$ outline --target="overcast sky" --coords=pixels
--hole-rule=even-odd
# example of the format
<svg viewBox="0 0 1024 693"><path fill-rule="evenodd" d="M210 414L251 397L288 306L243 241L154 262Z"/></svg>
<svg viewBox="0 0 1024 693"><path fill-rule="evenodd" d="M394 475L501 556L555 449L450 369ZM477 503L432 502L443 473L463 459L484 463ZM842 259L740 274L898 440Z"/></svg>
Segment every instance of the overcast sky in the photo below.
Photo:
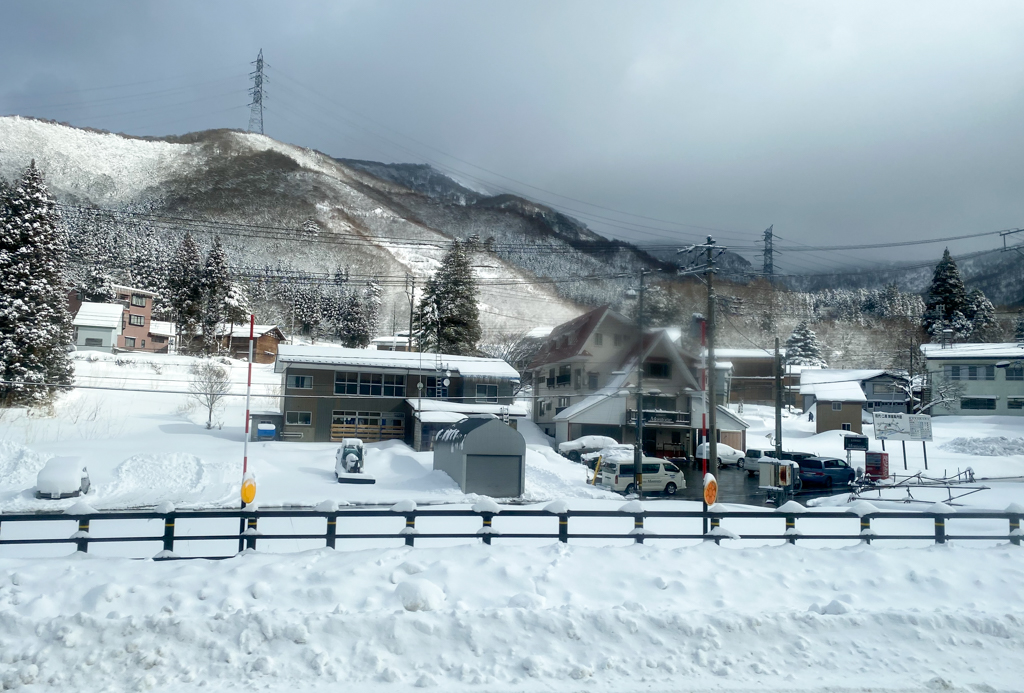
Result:
<svg viewBox="0 0 1024 693"><path fill-rule="evenodd" d="M246 128L249 116L246 74L260 47L269 65L265 125L267 135L341 157L438 163L473 187L519 192L579 217L598 231L643 243L692 241L711 230L720 243L751 246L771 223L783 243L844 244L932 238L1024 226L1024 2L700 2L139 2L53 2L5 0L0 30L0 113L30 115L139 135L173 134L216 127ZM933 245L886 251L788 255L777 262L786 269L824 269L838 262L938 257L942 247ZM949 244L955 253L995 246L997 236Z"/></svg>

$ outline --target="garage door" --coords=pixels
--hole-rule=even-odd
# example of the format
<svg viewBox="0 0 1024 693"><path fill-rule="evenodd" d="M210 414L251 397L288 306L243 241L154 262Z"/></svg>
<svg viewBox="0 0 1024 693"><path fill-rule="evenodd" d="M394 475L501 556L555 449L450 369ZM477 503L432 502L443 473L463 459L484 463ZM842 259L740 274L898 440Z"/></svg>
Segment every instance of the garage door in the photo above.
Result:
<svg viewBox="0 0 1024 693"><path fill-rule="evenodd" d="M523 491L521 487L521 473L522 459L518 456L474 455L468 455L466 459L466 482L465 489L466 493L474 493L496 497L515 497L521 495Z"/></svg>

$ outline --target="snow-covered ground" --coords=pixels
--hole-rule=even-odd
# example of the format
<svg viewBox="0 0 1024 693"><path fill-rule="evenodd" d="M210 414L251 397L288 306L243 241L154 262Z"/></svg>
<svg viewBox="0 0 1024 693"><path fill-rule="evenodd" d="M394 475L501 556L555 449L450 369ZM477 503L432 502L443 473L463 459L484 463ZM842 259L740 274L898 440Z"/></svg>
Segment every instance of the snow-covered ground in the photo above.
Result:
<svg viewBox="0 0 1024 693"><path fill-rule="evenodd" d="M220 561L153 562L87 555L0 558L0 687L27 691L335 690L612 691L1019 691L1024 672L1024 548L1000 543L931 545L806 541L795 546L745 541L629 544L627 539L568 544L495 539L494 545L424 542L413 549L386 544L335 551L294 544L286 558L263 549ZM0 511L66 507L76 501L40 501L31 496L36 473L51 455L82 456L93 478L88 502L98 508L151 506L168 501L179 507L236 505L240 478L243 398L232 398L207 431L204 413L187 407L185 356L77 356L78 384L118 390L80 389L61 397L52 416L5 410L0 421ZM472 504L447 476L431 470L430 456L394 442L370 445L366 470L378 478L375 486L338 485L333 476L334 444L251 444L260 505L397 502ZM931 468L974 468L979 476L1022 476L1024 459L1014 447L1022 432L1016 420L990 418L936 419ZM527 501L566 499L571 507L618 509L624 500L585 485L585 469L556 455L541 432L527 423L522 429L528 440ZM841 455L839 434L813 435L813 424L791 417L785 421L786 448ZM996 509L1024 500L1024 484L1002 480L964 501ZM747 405L750 445L774 427L770 412ZM269 365L254 368L257 395L276 394L281 384ZM832 521L855 533L857 516L844 520L799 520L805 534ZM998 439L976 456L961 438ZM245 364L233 363L234 393L243 392ZM651 509L698 507L687 501L652 501ZM725 520L722 526L743 533L755 520ZM911 471L924 468L919 448L908 451ZM276 400L261 396L252 409L275 409ZM989 534L1005 534L1004 522L982 527ZM782 531L782 513L767 530ZM897 444L892 466L903 471ZM625 514L616 525L632 526Z"/></svg>

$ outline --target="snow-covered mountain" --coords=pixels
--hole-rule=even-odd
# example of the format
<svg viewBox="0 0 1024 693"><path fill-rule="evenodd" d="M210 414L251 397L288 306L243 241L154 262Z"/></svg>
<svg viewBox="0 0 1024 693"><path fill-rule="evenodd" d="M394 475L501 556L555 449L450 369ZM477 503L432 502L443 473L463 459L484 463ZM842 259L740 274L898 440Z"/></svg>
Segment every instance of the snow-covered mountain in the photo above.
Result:
<svg viewBox="0 0 1024 693"><path fill-rule="evenodd" d="M401 278L408 273L422 280L432 273L452 238L479 238L481 248L475 260L484 325L492 329L518 329L557 324L580 313L580 304L600 301L621 288L613 275L660 263L628 244L608 241L576 221L542 205L512 196L490 197L464 187L436 173L412 165L405 180L360 162L361 166L252 133L216 130L160 139L131 137L13 116L0 118L0 176L14 180L34 158L59 203L112 209L141 209L166 219L155 227L173 243L180 232L171 217L194 218L249 225L245 230L211 227L193 234L209 243L215 233L222 237L233 265L280 267L307 272L331 272L347 268L352 274ZM400 286L391 285L384 309L404 325L409 305ZM321 231L313 239L298 230L309 219L315 220ZM609 277L556 283L544 279L568 277Z"/></svg>

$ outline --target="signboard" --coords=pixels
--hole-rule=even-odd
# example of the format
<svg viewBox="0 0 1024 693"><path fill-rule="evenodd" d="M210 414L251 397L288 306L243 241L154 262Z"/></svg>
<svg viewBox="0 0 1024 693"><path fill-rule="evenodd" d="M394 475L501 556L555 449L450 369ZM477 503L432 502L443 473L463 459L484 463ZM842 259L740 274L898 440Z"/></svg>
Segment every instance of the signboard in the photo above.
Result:
<svg viewBox="0 0 1024 693"><path fill-rule="evenodd" d="M931 417L927 415L913 415L904 413L882 412L874 412L874 432L876 440L927 441L932 441Z"/></svg>
<svg viewBox="0 0 1024 693"><path fill-rule="evenodd" d="M861 435L848 435L844 437L844 450L849 451L867 451L869 448L869 440L867 436Z"/></svg>

